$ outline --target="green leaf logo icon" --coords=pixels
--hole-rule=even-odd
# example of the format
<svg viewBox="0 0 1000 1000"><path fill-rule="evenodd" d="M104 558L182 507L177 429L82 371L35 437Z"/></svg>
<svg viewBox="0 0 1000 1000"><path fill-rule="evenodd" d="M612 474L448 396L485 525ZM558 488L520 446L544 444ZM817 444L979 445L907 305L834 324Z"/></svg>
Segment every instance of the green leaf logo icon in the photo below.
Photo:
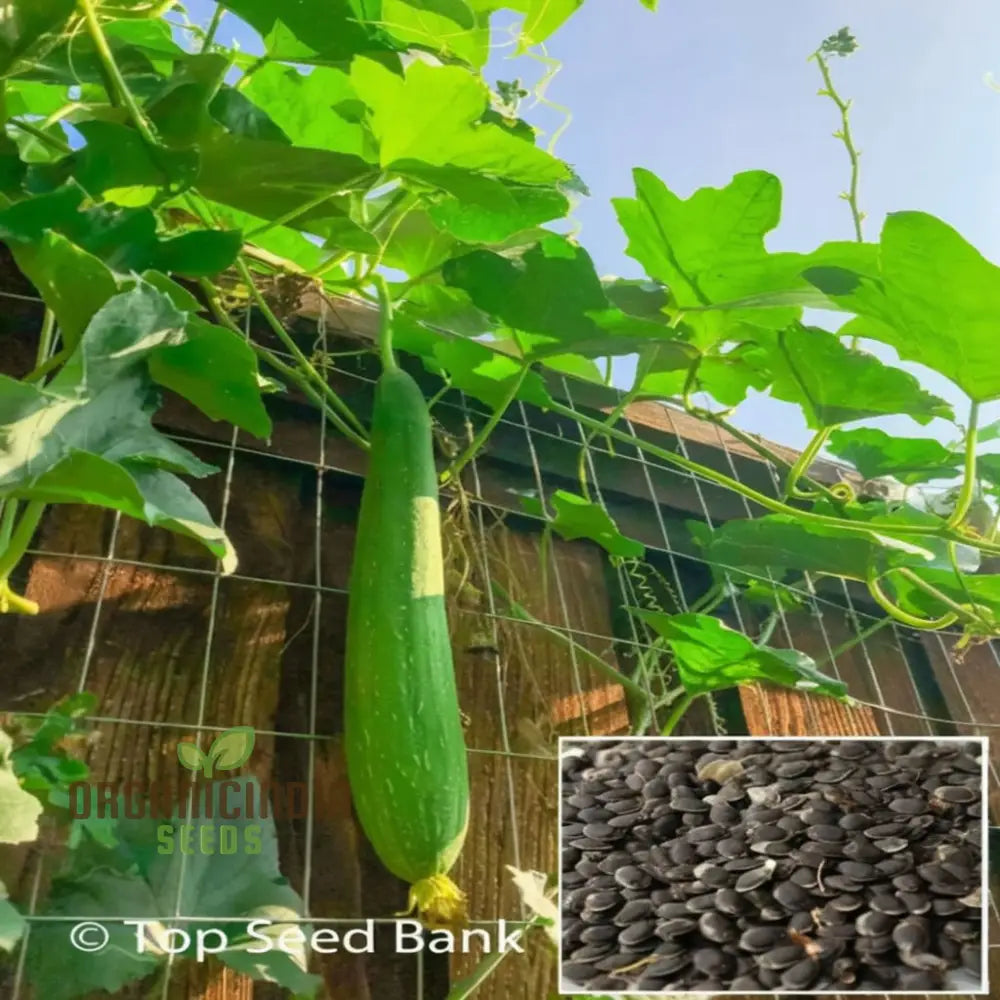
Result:
<svg viewBox="0 0 1000 1000"><path fill-rule="evenodd" d="M217 769L229 770L238 768L247 761L251 754L255 743L255 734L252 727L244 726L230 729L221 734L213 743L209 751L213 766Z"/></svg>
<svg viewBox="0 0 1000 1000"><path fill-rule="evenodd" d="M232 770L238 768L250 758L255 742L255 733L252 727L240 726L225 731L216 738L206 755L194 742L180 742L177 747L178 758L183 767L193 771L201 771L206 778L212 778L215 769Z"/></svg>
<svg viewBox="0 0 1000 1000"><path fill-rule="evenodd" d="M180 742L177 746L177 752L180 763L186 768L196 772L202 769L209 762L198 746L192 742Z"/></svg>

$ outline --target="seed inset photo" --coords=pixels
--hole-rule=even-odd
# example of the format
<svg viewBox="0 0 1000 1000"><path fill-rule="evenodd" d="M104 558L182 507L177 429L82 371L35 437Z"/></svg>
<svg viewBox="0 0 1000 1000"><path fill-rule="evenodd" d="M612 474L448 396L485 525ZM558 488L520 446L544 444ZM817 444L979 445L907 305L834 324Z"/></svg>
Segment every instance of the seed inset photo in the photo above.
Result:
<svg viewBox="0 0 1000 1000"><path fill-rule="evenodd" d="M984 844L986 739L772 738L719 739L565 738L560 741L561 769L561 989L564 994L777 992L806 993L987 993Z"/></svg>

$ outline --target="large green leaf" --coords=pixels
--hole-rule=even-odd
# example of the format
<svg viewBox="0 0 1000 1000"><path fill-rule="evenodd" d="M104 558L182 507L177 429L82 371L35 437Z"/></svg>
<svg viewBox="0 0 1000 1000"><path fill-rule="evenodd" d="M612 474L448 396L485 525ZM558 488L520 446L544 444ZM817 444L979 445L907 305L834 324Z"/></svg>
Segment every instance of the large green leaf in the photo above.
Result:
<svg viewBox="0 0 1000 1000"><path fill-rule="evenodd" d="M445 58L457 57L479 69L486 61L489 53L488 16L477 16L464 0L381 0L382 11L381 18L389 35L402 44L431 49Z"/></svg>
<svg viewBox="0 0 1000 1000"><path fill-rule="evenodd" d="M38 820L42 811L42 805L36 798L22 788L14 771L11 758L13 747L11 739L4 731L0 729L0 844L15 844L33 841L38 837ZM0 906L4 905L0 896Z"/></svg>
<svg viewBox="0 0 1000 1000"><path fill-rule="evenodd" d="M279 4L274 0L224 0L223 5L241 17L263 36L273 57L282 58L315 53L332 62L348 61L355 53L387 48L363 22L363 4L355 0L293 0ZM299 43L298 48L288 44L291 39Z"/></svg>
<svg viewBox="0 0 1000 1000"><path fill-rule="evenodd" d="M756 336L757 342L768 347L768 365L772 376L771 395L778 399L800 404L809 427L814 429L871 417L904 413L923 425L936 417L953 419L954 413L947 402L922 389L917 379L908 373L886 365L872 354L847 348L836 335L821 329L795 324L775 332L761 330Z"/></svg>
<svg viewBox="0 0 1000 1000"><path fill-rule="evenodd" d="M11 250L18 266L33 284L48 307L55 315L64 346L73 349L95 313L117 290L115 278L111 272L100 260L57 233L49 231L36 243L11 243Z"/></svg>
<svg viewBox="0 0 1000 1000"><path fill-rule="evenodd" d="M215 125L208 108L219 89L230 66L230 61L220 53L209 52L189 55L175 62L172 76L146 101L145 112L154 125L161 141L171 147L183 148L192 146Z"/></svg>
<svg viewBox="0 0 1000 1000"><path fill-rule="evenodd" d="M351 81L360 98L371 108L371 127L380 144L379 161L383 167L404 171L409 163L440 167L451 166L530 184L550 184L569 179L568 167L550 154L496 124L480 122L489 105L489 91L483 80L458 66L431 66L419 60L411 63L402 77L372 59L357 58L351 66Z"/></svg>
<svg viewBox="0 0 1000 1000"><path fill-rule="evenodd" d="M899 564L924 565L933 560L933 552L926 547L901 541L884 535L863 533L830 525L804 522L791 515L774 514L751 520L729 520L709 536L706 548L708 559L724 566L753 569L760 567L835 575L865 581L872 566L880 569Z"/></svg>
<svg viewBox="0 0 1000 1000"><path fill-rule="evenodd" d="M916 484L940 478L950 478L957 473L963 460L961 455L947 448L935 439L897 437L873 428L858 428L851 430L836 430L830 436L826 448L833 454L851 463L868 480L890 475L905 484Z"/></svg>
<svg viewBox="0 0 1000 1000"><path fill-rule="evenodd" d="M153 353L184 343L186 319L163 294L141 281L128 291L114 296L95 314L71 356L45 388L0 376L0 495L52 502L85 502L115 508L140 519L194 537L221 559L226 573L237 565L232 547L201 502L174 473L202 476L214 470L155 429L150 420L160 401L147 369Z"/></svg>
<svg viewBox="0 0 1000 1000"><path fill-rule="evenodd" d="M583 497L563 490L557 490L549 500L556 515L548 523L557 534L569 541L585 538L595 542L611 554L625 558L642 558L646 549L641 543L622 534L613 520L602 506ZM529 513L541 515L543 510L538 498L522 497L522 504Z"/></svg>
<svg viewBox="0 0 1000 1000"><path fill-rule="evenodd" d="M104 924L111 938L100 959L65 948L66 925L57 921L42 922L32 934L27 966L29 977L39 995L51 1000L72 1000L98 990L116 992L130 982L143 978L167 961L162 935L166 921L176 913L210 918L231 944L218 958L257 978L275 981L304 997L313 996L320 980L305 973L305 952L275 950L247 956L247 925L254 920L271 921L270 933L289 929L303 911L303 902L280 874L275 824L266 809L266 797L254 778L235 778L223 804L223 783L210 783L205 792L207 817L129 818L123 800L116 802L113 844L104 847L85 834L54 881L43 912L49 917L69 916L97 921L113 916L145 921L148 941L141 953L136 947L136 928L112 919ZM224 849L223 827L230 827L233 849ZM66 955L63 963L52 963L52 954ZM91 804L99 800L95 788ZM193 946L184 955L194 956Z"/></svg>
<svg viewBox="0 0 1000 1000"><path fill-rule="evenodd" d="M738 173L724 189L702 188L684 201L651 172L638 168L633 171L636 199L613 199L619 220L629 238L627 253L642 264L648 275L667 284L678 306L697 306L736 297L730 276L731 270L765 258L764 235L776 226L780 215L781 188L777 177L761 170Z"/></svg>
<svg viewBox="0 0 1000 1000"><path fill-rule="evenodd" d="M75 0L8 0L0 8L0 74L5 75L23 58L32 54L42 48L47 36L55 36L65 24L76 8Z"/></svg>
<svg viewBox="0 0 1000 1000"><path fill-rule="evenodd" d="M197 184L199 191L213 200L267 220L282 218L306 207L326 192L330 199L294 217L294 224L322 234L323 230L315 224L331 218L346 219L345 209L335 203L334 195L354 188L361 189L373 179L372 167L359 157L349 154L291 146L281 143L234 136L219 132L200 146L201 166Z"/></svg>
<svg viewBox="0 0 1000 1000"><path fill-rule="evenodd" d="M255 354L245 340L233 332L196 317L190 317L187 322L185 342L156 352L150 359L149 368L151 376L157 383L173 390L191 402L213 420L222 420L242 428L260 438L270 437L271 422L260 396L258 366Z"/></svg>
<svg viewBox="0 0 1000 1000"><path fill-rule="evenodd" d="M799 651L755 646L749 638L725 625L721 620L707 615L689 613L674 615L631 607L630 612L652 627L669 645L676 659L679 678L688 694L695 695L728 688L741 684L761 681L842 699L846 698L846 684L820 672L811 658Z"/></svg>
<svg viewBox="0 0 1000 1000"><path fill-rule="evenodd" d="M114 122L94 120L77 124L77 128L87 142L83 147L57 163L52 172L58 181L71 176L92 196L103 195L114 202L120 194L140 189L184 190L193 182L198 173L198 156L190 150L151 149L135 129Z"/></svg>
<svg viewBox="0 0 1000 1000"><path fill-rule="evenodd" d="M429 202L428 212L435 223L459 240L469 243L499 244L515 234L564 216L569 208L568 199L560 191L544 187L511 183L453 168L409 168L409 176L432 183L443 193Z"/></svg>
<svg viewBox="0 0 1000 1000"><path fill-rule="evenodd" d="M882 229L879 247L879 272L877 278L844 268L816 268L806 272L807 279L836 302L859 316L841 328L841 334L870 338L890 344L904 359L918 362L947 376L973 399L982 402L1000 397L1000 366L996 362L996 318L1000 311L1000 268L988 261L949 225L931 215L918 212L890 213Z"/></svg>
<svg viewBox="0 0 1000 1000"><path fill-rule="evenodd" d="M809 254L788 253L768 254L764 245L765 235L776 226L780 215L781 187L777 178L763 170L738 173L725 188L703 188L682 200L649 170L634 170L636 197L613 199L618 218L629 239L627 252L643 266L648 275L668 285L674 304L687 310L685 321L696 333L695 341L703 348L732 337L741 321L778 329L799 317L803 305L830 305L801 275L810 266L837 264L866 272L874 266L875 248L862 243L828 243Z"/></svg>
<svg viewBox="0 0 1000 1000"><path fill-rule="evenodd" d="M415 322L404 315L397 315L394 343L402 350L420 357L428 369L436 374L447 373L449 384L491 407L498 407L508 395L513 383L520 375L523 366L521 362L489 348L479 342L459 337L450 337ZM552 403L544 384L537 372L528 371L515 398L543 408Z"/></svg>
<svg viewBox="0 0 1000 1000"><path fill-rule="evenodd" d="M338 106L350 112L359 102L348 75L344 70L330 67L315 67L310 74L302 74L292 67L270 64L257 71L240 92L252 101L296 145L360 156L366 160L375 160L372 137L358 121L339 112Z"/></svg>

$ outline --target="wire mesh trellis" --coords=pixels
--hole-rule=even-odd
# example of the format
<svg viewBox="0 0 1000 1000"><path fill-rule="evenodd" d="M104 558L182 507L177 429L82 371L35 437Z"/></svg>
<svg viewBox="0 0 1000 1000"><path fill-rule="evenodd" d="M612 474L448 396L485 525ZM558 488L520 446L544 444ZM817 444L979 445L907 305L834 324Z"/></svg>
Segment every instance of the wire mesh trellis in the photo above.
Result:
<svg viewBox="0 0 1000 1000"><path fill-rule="evenodd" d="M305 742L307 799L301 889L308 924L355 926L362 917L389 926L393 918L361 913L342 917L312 914L315 852L317 745L336 734L323 731L319 720L320 662L324 600L346 598L348 589L324 579L324 491L331 478L355 477L322 414L314 419L317 431L315 457L310 460L243 443L236 432L225 442L183 433L170 433L176 441L220 452L223 486L219 522L225 529L242 463L256 461L261 456L314 474L311 580L282 579L237 572L228 579L298 591L309 599L311 655L306 696L306 727L299 731L262 727L257 734ZM118 552L121 519L116 513L103 554L56 550L41 546L28 550L34 558L94 564L98 587L76 688L85 691L102 641L102 615L111 572L118 566L206 578L211 586L195 720L177 719L92 715L86 720L95 725L121 725L200 735L225 730L244 721L234 717L221 724L209 722L207 710L222 581L219 566L180 565L130 558ZM711 527L719 520L705 491L709 481L654 460L637 447L634 454L608 450L578 427L577 447L585 448L588 476L597 500L614 491L614 483L602 482L594 458L637 465L648 492L647 518L660 543L650 547L666 561L682 610L690 608L687 567L706 562L670 537L678 516L662 508L658 497L680 479L692 484L703 521ZM862 637L857 648L886 735L899 735L894 718L916 721L931 736L942 721L972 733L988 732L1000 722L977 720L946 641L959 633L942 631L934 639L962 700L960 718L944 719L929 714L908 660L900 627L889 627L900 673L906 673L911 691L883 687L879 678L882 652L872 652L870 640ZM497 747L470 745L468 754L502 759L512 864L522 868L522 839L533 834L517 811L518 769L532 761L548 761L547 755L515 749L507 700L507 661L498 650L493 663L501 741ZM847 614L856 634L883 616L857 604L845 582L841 600L820 592L808 574L801 585L777 581L769 574L758 579L777 590L786 590L804 602L836 676L842 679L826 616ZM487 607L476 611L492 623L529 630L535 626L500 610L494 600L486 541L488 509L524 518L524 511L483 499L485 457L470 462L469 478ZM559 561L548 554L560 620L542 623L577 641L597 640L642 651L651 649L630 618L626 635L595 631L572 616ZM500 425L523 436L530 474L540 497L551 495L553 474L541 462L536 444L546 438L566 443L560 433L541 424L528 407L519 403L504 416ZM72 922L76 917L53 917L38 913L45 861L44 852L35 858L27 901L28 929L15 962L11 1000L27 1000L25 971L32 926L53 922ZM579 705L578 722L583 735L591 733L583 668L572 645L568 646L573 688ZM436 404L464 423L485 419L478 406L460 393L447 395ZM182 886L179 882L174 910L164 921L170 925L215 921L219 918L181 912ZM416 952L412 995L427 999L424 952ZM360 367L338 369L338 376L368 390L374 376ZM735 479L739 470L725 436L720 432L718 455ZM798 636L780 601L776 604L785 643L793 647ZM620 591L635 604L635 584L618 564L614 569ZM807 725L818 734L824 731L814 700L803 699ZM327 318L319 317L316 346L327 352ZM778 729L766 698L761 702L768 732ZM474 927L495 924L502 916L472 915ZM690 457L683 432L676 433L677 448L684 457ZM996 761L989 760L991 784L1000 791ZM738 601L731 608L741 628L747 625ZM0 711L25 716L17 704L0 704ZM573 386L563 378L564 397L573 404ZM633 435L646 433L626 417L624 423ZM765 463L776 489L779 471ZM170 975L163 978L162 997L169 996ZM996 665L1000 663L995 642L988 647ZM100 918L106 923L127 918L113 915ZM754 513L745 499L746 517ZM993 915L1000 921L992 896Z"/></svg>

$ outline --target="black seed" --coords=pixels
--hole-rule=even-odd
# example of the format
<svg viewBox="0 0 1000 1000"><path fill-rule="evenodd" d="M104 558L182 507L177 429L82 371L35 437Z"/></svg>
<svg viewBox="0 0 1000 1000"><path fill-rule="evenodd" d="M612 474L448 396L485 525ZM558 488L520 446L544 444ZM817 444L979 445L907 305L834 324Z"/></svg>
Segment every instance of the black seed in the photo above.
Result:
<svg viewBox="0 0 1000 1000"><path fill-rule="evenodd" d="M903 815L912 816L927 812L928 805L923 799L911 798L898 798L889 803L889 809L895 812Z"/></svg>
<svg viewBox="0 0 1000 1000"><path fill-rule="evenodd" d="M787 969L803 958L804 952L802 946L797 944L788 944L774 948L760 955L758 961L761 967L765 969L778 970Z"/></svg>
<svg viewBox="0 0 1000 1000"><path fill-rule="evenodd" d="M770 860L758 868L752 869L741 874L737 880L734 887L738 892L748 892L763 885L772 878L776 865L774 861Z"/></svg>
<svg viewBox="0 0 1000 1000"><path fill-rule="evenodd" d="M653 920L643 920L632 924L621 931L618 935L618 940L620 944L628 946L634 945L652 938L656 929L656 922Z"/></svg>
<svg viewBox="0 0 1000 1000"><path fill-rule="evenodd" d="M699 920L699 930L703 937L710 941L717 943L727 943L734 940L739 936L739 932L734 922L721 914L713 911L703 913Z"/></svg>
<svg viewBox="0 0 1000 1000"><path fill-rule="evenodd" d="M580 962L572 962L563 964L562 969L563 976L570 981L582 985L587 983L587 981L593 978L596 971L595 967L591 964Z"/></svg>
<svg viewBox="0 0 1000 1000"><path fill-rule="evenodd" d="M614 923L619 926L625 926L639 920L649 919L655 914L655 907L649 899L636 899L625 904L618 912L614 918Z"/></svg>
<svg viewBox="0 0 1000 1000"><path fill-rule="evenodd" d="M624 888L633 889L640 889L648 887L652 883L652 878L650 874L634 866L626 866L616 871L614 875L615 881Z"/></svg>
<svg viewBox="0 0 1000 1000"><path fill-rule="evenodd" d="M808 988L818 976L820 971L818 964L810 959L805 959L795 963L784 972L781 977L781 986L791 990L799 990Z"/></svg>
<svg viewBox="0 0 1000 1000"><path fill-rule="evenodd" d="M739 939L738 945L740 949L753 953L761 953L769 951L786 938L786 932L784 928L759 926L746 929Z"/></svg>

